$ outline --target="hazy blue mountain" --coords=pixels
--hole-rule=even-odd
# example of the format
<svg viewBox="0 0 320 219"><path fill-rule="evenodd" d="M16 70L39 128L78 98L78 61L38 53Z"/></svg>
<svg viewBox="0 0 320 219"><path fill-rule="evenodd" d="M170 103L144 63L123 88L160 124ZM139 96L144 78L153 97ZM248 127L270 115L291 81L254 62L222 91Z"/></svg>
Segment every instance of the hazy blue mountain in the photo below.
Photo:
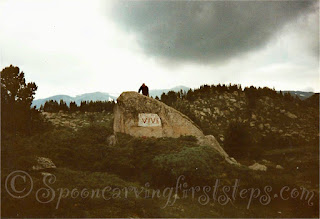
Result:
<svg viewBox="0 0 320 219"><path fill-rule="evenodd" d="M104 101L115 100L116 98L116 97L109 95L111 94L99 92L95 92L93 93L86 93L81 95L77 95L75 98L75 102L78 104L82 103L80 102L83 101Z"/></svg>
<svg viewBox="0 0 320 219"><path fill-rule="evenodd" d="M72 97L67 95L57 95L46 98L41 99L37 99L33 101L32 106L36 106L38 108L42 105L44 105L46 101L52 100L56 100L58 103L61 99L63 100L69 105L71 101L75 101L77 105L80 105L81 101L105 101L114 100L117 98L116 97L109 95L111 94L100 92L95 92L93 93L87 93L75 96L76 97Z"/></svg>
<svg viewBox="0 0 320 219"><path fill-rule="evenodd" d="M174 91L176 92L181 90L182 88L182 90L187 92L190 88L185 86L178 86L174 87L170 89L154 89L149 91L149 95L153 97L159 96L158 97L160 98L163 92L164 93L168 93L170 91Z"/></svg>
<svg viewBox="0 0 320 219"><path fill-rule="evenodd" d="M56 96L47 97L49 98L37 99L33 100L32 105L32 107L36 106L36 108L38 108L42 105L44 105L46 101L53 100L58 102L62 99L63 100L67 103L69 104L72 100L73 102L73 97L66 95L54 95Z"/></svg>
<svg viewBox="0 0 320 219"><path fill-rule="evenodd" d="M304 100L310 97L314 94L314 92L310 92L298 91L282 91L282 93L289 93L293 96L295 97L296 95L302 100Z"/></svg>

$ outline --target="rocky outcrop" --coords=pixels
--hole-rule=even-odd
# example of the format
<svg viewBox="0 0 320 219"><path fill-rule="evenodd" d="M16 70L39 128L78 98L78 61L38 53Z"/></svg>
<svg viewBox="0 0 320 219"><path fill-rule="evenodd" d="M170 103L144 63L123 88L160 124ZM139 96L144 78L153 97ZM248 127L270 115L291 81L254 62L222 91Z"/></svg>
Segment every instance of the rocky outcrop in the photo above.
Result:
<svg viewBox="0 0 320 219"><path fill-rule="evenodd" d="M203 133L195 124L192 120L178 111L157 100L142 95L136 92L123 92L117 100L114 112L114 132L126 133L138 137L179 137L185 135L190 135L198 137L204 137Z"/></svg>
<svg viewBox="0 0 320 219"><path fill-rule="evenodd" d="M125 133L137 137L172 137L174 138L182 136L189 135L197 137L199 144L211 146L222 156L223 156L228 163L232 164L241 165L234 159L229 157L227 153L223 149L215 138L215 137L211 135L205 136L193 121L183 114L178 111L155 99L141 95L136 92L123 92L117 100L114 112L114 133Z"/></svg>
<svg viewBox="0 0 320 219"><path fill-rule="evenodd" d="M318 138L319 129L314 127L319 127L319 105L309 106L303 101L299 103L299 101L285 101L281 98L275 97L270 97L263 95L256 99L255 107L249 106L249 100L244 91L235 92L211 90L210 92L200 92L201 89L193 94L197 96L192 100L185 98L178 98L172 105L172 107L189 115L193 120L197 124L201 125L202 130L215 136L221 145L225 144L225 140L228 136L224 136L229 130L230 124L237 123L244 126L248 126L252 140L258 142L265 138L274 138L271 136L277 136L281 139L285 139L294 142L305 142L309 143L316 142Z"/></svg>

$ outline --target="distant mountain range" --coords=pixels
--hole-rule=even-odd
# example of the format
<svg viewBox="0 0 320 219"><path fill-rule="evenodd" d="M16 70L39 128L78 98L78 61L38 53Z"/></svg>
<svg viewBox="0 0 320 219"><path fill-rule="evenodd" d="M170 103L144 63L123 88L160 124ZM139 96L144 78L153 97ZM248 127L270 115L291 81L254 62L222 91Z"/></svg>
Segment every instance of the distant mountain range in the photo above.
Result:
<svg viewBox="0 0 320 219"><path fill-rule="evenodd" d="M87 93L80 95L78 95L74 97L66 95L57 95L42 99L39 99L33 100L32 107L35 106L37 107L35 108L39 108L40 106L45 104L45 102L52 100L59 102L61 100L65 101L67 104L68 106L72 101L76 102L77 105L80 105L81 101L108 101L116 99L116 97L112 96L107 93L99 92L95 92L93 93Z"/></svg>
<svg viewBox="0 0 320 219"><path fill-rule="evenodd" d="M92 93L87 93L75 96L75 97L70 96L66 95L57 95L41 99L37 99L33 101L32 106L36 106L36 108L38 108L42 105L44 105L46 101L53 100L57 101L58 103L61 99L64 101L69 105L72 101L76 102L77 105L80 105L81 101L109 101L116 100L118 96L113 96L108 93L100 92L96 92ZM154 97L158 96L160 98L162 94L163 93L167 93L170 91L174 91L176 92L182 90L187 92L190 88L185 86L177 86L170 89L154 89L149 91L150 96ZM314 94L313 92L293 91L282 91L282 93L289 93L293 96L297 95L299 98L303 100L308 98Z"/></svg>
<svg viewBox="0 0 320 219"><path fill-rule="evenodd" d="M296 95L302 100L304 100L310 97L314 94L314 92L310 92L298 91L282 91L282 93L289 93L293 96L297 96Z"/></svg>
<svg viewBox="0 0 320 219"><path fill-rule="evenodd" d="M36 105L36 108L40 108L40 106L45 104L46 100L47 101L53 100L58 102L62 99L64 101L69 105L72 101L76 102L77 105L81 105L81 101L109 101L116 100L118 96L113 96L108 93L100 92L96 92L92 93L87 93L75 96L75 97L70 96L66 95L57 95L41 99L37 99L33 100L32 107ZM155 97L157 96L160 97L162 93L166 93L172 90L176 92L181 90L188 91L190 88L183 86L177 86L170 89L158 89L150 90L149 92L150 96Z"/></svg>
<svg viewBox="0 0 320 219"><path fill-rule="evenodd" d="M170 89L158 89L150 90L149 93L150 96L154 97L158 96L160 98L163 92L164 93L168 93L170 91L174 91L176 92L182 90L187 92L190 88L185 86L178 86L174 87Z"/></svg>

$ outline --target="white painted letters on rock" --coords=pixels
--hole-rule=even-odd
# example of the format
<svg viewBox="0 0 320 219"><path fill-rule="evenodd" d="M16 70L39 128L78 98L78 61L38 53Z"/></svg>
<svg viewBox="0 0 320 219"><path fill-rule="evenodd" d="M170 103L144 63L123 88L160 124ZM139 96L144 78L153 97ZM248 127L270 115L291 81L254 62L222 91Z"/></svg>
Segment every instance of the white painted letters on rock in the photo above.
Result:
<svg viewBox="0 0 320 219"><path fill-rule="evenodd" d="M145 127L150 127L161 126L161 121L160 117L156 114L150 113L139 113L138 118L138 126Z"/></svg>

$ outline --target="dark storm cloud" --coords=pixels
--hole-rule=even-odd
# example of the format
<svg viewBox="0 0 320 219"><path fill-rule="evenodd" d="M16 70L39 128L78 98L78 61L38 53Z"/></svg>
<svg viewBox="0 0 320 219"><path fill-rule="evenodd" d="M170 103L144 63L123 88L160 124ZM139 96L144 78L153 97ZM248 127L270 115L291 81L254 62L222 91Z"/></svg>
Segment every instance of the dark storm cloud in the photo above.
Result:
<svg viewBox="0 0 320 219"><path fill-rule="evenodd" d="M116 1L113 10L113 19L123 28L127 31L135 34L139 44L148 55L159 57L167 61L180 62L217 63L247 52L263 47L279 29L289 22L293 21L301 14L309 13L310 9L315 5L316 1L276 1L266 2L253 1L247 2L239 1L235 2L227 1L209 1L204 2L196 1Z"/></svg>

